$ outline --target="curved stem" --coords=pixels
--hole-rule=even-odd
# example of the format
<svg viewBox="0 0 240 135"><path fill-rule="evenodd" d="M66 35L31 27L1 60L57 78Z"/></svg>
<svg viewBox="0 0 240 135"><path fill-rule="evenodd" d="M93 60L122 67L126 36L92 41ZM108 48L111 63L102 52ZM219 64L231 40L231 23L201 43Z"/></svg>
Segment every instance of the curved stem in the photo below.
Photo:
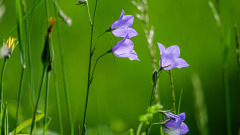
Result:
<svg viewBox="0 0 240 135"><path fill-rule="evenodd" d="M40 99L42 94L42 91L44 83L45 78L47 71L47 67L45 66L43 70L41 83L38 95L35 107L33 117L31 126L30 135L32 135L33 129L35 125L35 119L37 111L39 104Z"/></svg>
<svg viewBox="0 0 240 135"><path fill-rule="evenodd" d="M44 126L43 131L43 135L45 135L47 128L45 125L47 124L48 110L48 104L49 94L49 90L50 76L50 71L47 72L46 88L45 102L45 104L44 115L45 113L44 118L44 122L43 126L44 124L43 128Z"/></svg>
<svg viewBox="0 0 240 135"><path fill-rule="evenodd" d="M97 37L95 44L93 48L91 56L92 54L92 57L94 53L96 48L97 43L99 38L107 32L106 30L105 32L104 32L100 35Z"/></svg>
<svg viewBox="0 0 240 135"><path fill-rule="evenodd" d="M69 126L71 127L69 127L71 131L71 135L75 134L74 133L74 127L72 121L72 114L70 102L69 95L68 87L67 82L66 70L65 67L63 47L61 39L60 30L60 25L58 21L56 22L57 28L58 39L59 47L60 56L61 64L62 69L61 67L61 69L63 77L63 82L64 86L65 98L67 107L67 111L69 122ZM55 5L54 9L55 7L55 15L58 20L58 11L57 6L58 5L54 4ZM52 0L56 2L54 3L57 3L56 0Z"/></svg>
<svg viewBox="0 0 240 135"><path fill-rule="evenodd" d="M5 58L4 61L2 69L1 78L0 82L1 80L0 84L1 82L0 87L0 95L1 93L0 98L1 98L0 103L0 110L1 108L0 112L2 112L3 98L3 79L4 73L8 58Z"/></svg>
<svg viewBox="0 0 240 135"><path fill-rule="evenodd" d="M25 69L23 66L22 69L21 76L19 88L18 98L18 102L16 114L15 128L16 129L18 122L18 114L21 100L22 89L23 81L24 73ZM16 131L15 129L14 135L16 135Z"/></svg>
<svg viewBox="0 0 240 135"><path fill-rule="evenodd" d="M175 94L174 90L173 79L171 70L169 71L170 83L170 88L172 93L173 105L173 110L174 114L176 114L175 101Z"/></svg>
<svg viewBox="0 0 240 135"><path fill-rule="evenodd" d="M90 85L90 72L91 68L92 54L92 45L93 41L94 27L95 18L96 12L98 1L99 0L96 0L95 8L94 10L93 21L91 27L91 36L90 47L89 60L88 75L88 82L87 87L86 100L85 104L84 115L82 127L82 134L80 135L85 135L86 130L85 132L86 115L88 102L88 100Z"/></svg>
<svg viewBox="0 0 240 135"><path fill-rule="evenodd" d="M91 85L93 78L93 77L95 70L97 64L100 58L101 58L112 51L113 50L110 50L106 52L105 53L98 57L95 63L91 76L90 81L90 85Z"/></svg>

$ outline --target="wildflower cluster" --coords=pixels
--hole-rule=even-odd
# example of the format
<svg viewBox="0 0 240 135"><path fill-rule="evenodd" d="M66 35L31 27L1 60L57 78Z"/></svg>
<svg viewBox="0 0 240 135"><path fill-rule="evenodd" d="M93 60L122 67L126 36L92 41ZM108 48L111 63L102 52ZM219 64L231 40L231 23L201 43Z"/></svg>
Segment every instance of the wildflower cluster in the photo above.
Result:
<svg viewBox="0 0 240 135"><path fill-rule="evenodd" d="M152 105L154 100L153 96L158 81L159 75L163 69L167 71L177 67L177 68L188 67L189 65L184 59L180 58L180 48L176 45L165 48L162 44L158 43L160 51L159 70L156 70L153 75L153 87L150 101L150 105L147 110L147 113L139 117L139 121L141 122L140 127L144 124L147 126L146 135L148 135L152 124L158 124L162 126L165 132L169 134L178 135L186 134L189 130L187 126L183 121L185 120L185 113L178 114L178 115L170 113L170 111L162 111L163 107L158 101L156 105ZM131 60L136 60L140 61L137 54L134 49L134 44L131 39L139 34L132 27L134 20L134 15L126 15L123 9L118 20L115 21L108 30L103 33L109 32L116 37L123 38L115 44L112 48L102 55L98 57L92 69L92 59L96 45L92 48L93 43L95 15L97 7L97 0L96 2L93 19L92 19L89 11L89 18L92 30L91 33L90 52L88 74L88 79L84 115L82 123L83 123L79 130L84 135L86 135L86 120L88 100L89 93L91 84L92 84L94 72L99 59L109 53L112 53L116 56L122 58L128 58ZM48 100L50 76L51 69L55 69L53 58L54 50L50 44L52 30L57 20L52 17L48 19L50 25L47 30L41 58L43 67L42 79L36 101L32 100L34 110L32 118L27 120L27 125L26 121L19 127L26 127L31 125L30 134L32 135L35 129L36 121L38 121L44 117L43 135L47 132L47 128L51 120L48 121ZM18 42L16 38L9 37L0 50L0 58L5 58L2 70L0 89L1 97L0 114L2 115L7 112L7 104L3 104L3 87L2 79L7 59L9 58ZM26 24L25 28L29 27L26 18L31 14L26 12L26 16L22 17L20 1L16 1L17 13L18 17L17 18L18 25L17 26L19 41L20 57L24 55L23 37L22 24L24 21ZM66 83L67 83L65 76L64 65L62 65L62 68L67 108L71 134L74 134L74 125L72 121L71 111ZM22 87L25 67L25 62L21 62L24 66L22 69L19 90L17 111L16 116L16 123L15 128L11 134L17 134L19 131L17 127L18 121L18 112L20 104ZM67 25L72 26L72 19L66 15L61 9L56 0L52 0L55 5L56 12L55 16L59 16ZM37 113L43 89L44 83L46 83L45 106L44 114L36 115ZM160 123L153 123L154 115L161 114L165 117ZM88 5L88 0L79 0L78 5ZM0 1L0 20L5 9L1 4L1 0ZM151 47L152 49L153 33L149 33ZM61 59L63 59L62 50L60 50L61 55ZM0 134L8 134L8 128L6 132ZM31 62L29 54L29 64L29 66ZM58 104L58 111L61 111ZM58 23L56 28L60 28ZM61 121L61 116L59 116L59 121ZM1 131L6 129L1 127ZM56 71L54 74L56 80ZM142 130L139 128L138 133ZM46 10L48 7L46 2ZM45 80L45 76L47 76L47 80ZM60 133L63 134L63 129ZM133 134L133 129L130 133ZM55 79L55 85L57 85L56 81ZM3 114L3 107L5 111ZM35 7L30 11L32 12ZM62 49L62 46L58 47ZM56 96L58 91L56 90ZM3 121L0 125L2 126ZM25 31L28 32L28 29Z"/></svg>

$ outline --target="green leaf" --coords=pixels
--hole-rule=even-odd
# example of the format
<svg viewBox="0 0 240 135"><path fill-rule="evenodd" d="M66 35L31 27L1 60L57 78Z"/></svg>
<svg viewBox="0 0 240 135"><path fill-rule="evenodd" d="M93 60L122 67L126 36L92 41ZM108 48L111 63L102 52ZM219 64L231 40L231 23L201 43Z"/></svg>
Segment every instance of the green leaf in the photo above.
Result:
<svg viewBox="0 0 240 135"><path fill-rule="evenodd" d="M32 121L32 118L29 119L20 124L16 129L16 133L18 133L23 129L31 125ZM39 114L41 115L37 115L35 121L36 122L40 120L44 117L44 114ZM13 134L15 132L15 128L12 132Z"/></svg>

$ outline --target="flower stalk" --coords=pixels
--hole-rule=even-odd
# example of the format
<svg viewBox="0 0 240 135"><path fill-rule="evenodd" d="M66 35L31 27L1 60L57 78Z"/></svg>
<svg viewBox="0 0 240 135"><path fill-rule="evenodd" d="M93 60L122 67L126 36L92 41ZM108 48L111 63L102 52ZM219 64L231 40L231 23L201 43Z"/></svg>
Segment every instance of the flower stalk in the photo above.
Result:
<svg viewBox="0 0 240 135"><path fill-rule="evenodd" d="M86 121L86 117L87 111L88 101L89 93L91 82L90 74L91 70L92 55L92 51L93 39L94 29L95 17L97 8L98 0L96 0L96 2L94 12L93 19L91 25L91 32L90 47L89 59L88 74L88 80L87 89L86 98L85 105L84 114L82 128L82 134L80 135L85 135L86 133L85 125ZM90 12L89 15L90 17Z"/></svg>
<svg viewBox="0 0 240 135"><path fill-rule="evenodd" d="M173 71L169 70L170 83L170 87L172 95L172 98L173 102L172 100L173 104L173 111L175 115L176 113L175 101L175 97L174 86L173 81L172 72Z"/></svg>
<svg viewBox="0 0 240 135"><path fill-rule="evenodd" d="M3 79L4 73L8 58L5 58L4 61L1 74L1 80L0 84L1 82L0 87L0 95L1 93L0 99L1 97L0 104L0 110L1 108L0 112L4 111L3 110L3 103L4 105L3 100Z"/></svg>

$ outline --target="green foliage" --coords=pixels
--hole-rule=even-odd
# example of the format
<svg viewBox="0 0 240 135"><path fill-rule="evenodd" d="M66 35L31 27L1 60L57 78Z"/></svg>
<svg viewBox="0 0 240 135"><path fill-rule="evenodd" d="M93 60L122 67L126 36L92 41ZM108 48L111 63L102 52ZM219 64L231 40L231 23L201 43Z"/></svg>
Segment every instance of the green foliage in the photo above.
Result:
<svg viewBox="0 0 240 135"><path fill-rule="evenodd" d="M16 129L16 133L18 133L23 129L31 125L32 121L32 118L29 119L20 124L17 128L12 131L12 133L14 133ZM36 116L35 122L39 121L40 120L44 117L44 114L40 114Z"/></svg>
<svg viewBox="0 0 240 135"><path fill-rule="evenodd" d="M150 106L152 107L148 107L147 112L146 114L140 116L139 119L140 122L144 122L146 125L150 124L151 120L152 121L154 114L155 114L160 111L163 107L161 105L157 104L154 105Z"/></svg>

